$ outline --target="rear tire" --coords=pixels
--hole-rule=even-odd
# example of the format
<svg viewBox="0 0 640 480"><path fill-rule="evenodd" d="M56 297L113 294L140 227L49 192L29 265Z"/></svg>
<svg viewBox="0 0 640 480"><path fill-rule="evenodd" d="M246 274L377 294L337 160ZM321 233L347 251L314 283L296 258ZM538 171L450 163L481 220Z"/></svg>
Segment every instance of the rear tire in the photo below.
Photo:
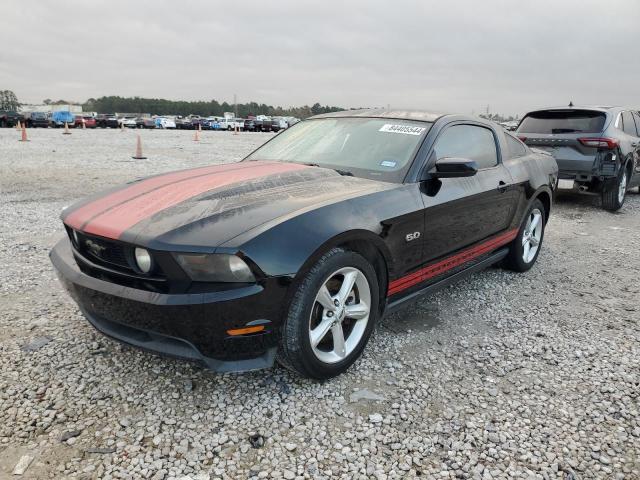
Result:
<svg viewBox="0 0 640 480"><path fill-rule="evenodd" d="M509 252L504 261L504 265L507 269L518 272L524 272L529 270L535 263L541 249L544 236L544 231L546 224L545 210L541 201L537 199L532 203L524 217L516 237L509 247Z"/></svg>
<svg viewBox="0 0 640 480"><path fill-rule="evenodd" d="M626 193L628 182L628 172L626 166L620 170L620 172L615 183L602 192L602 204L604 209L614 212L620 209L623 205L626 197Z"/></svg>
<svg viewBox="0 0 640 480"><path fill-rule="evenodd" d="M323 255L303 278L294 295L280 333L280 341L277 358L282 365L306 378L327 379L343 373L358 359L365 347L376 323L379 312L379 290L377 277L374 269L366 259L357 253L338 248L334 248Z"/></svg>

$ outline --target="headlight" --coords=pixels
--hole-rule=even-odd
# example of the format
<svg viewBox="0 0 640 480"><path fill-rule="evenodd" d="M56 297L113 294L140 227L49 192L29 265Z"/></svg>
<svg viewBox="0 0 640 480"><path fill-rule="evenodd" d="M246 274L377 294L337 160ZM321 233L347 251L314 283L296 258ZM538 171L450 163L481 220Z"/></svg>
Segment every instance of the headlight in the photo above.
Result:
<svg viewBox="0 0 640 480"><path fill-rule="evenodd" d="M193 281L208 282L239 282L243 283L254 282L255 278L247 264L242 259L235 255L219 254L175 254L177 261L190 277Z"/></svg>
<svg viewBox="0 0 640 480"><path fill-rule="evenodd" d="M136 263L139 269L144 273L149 273L151 269L152 265L151 257L148 251L144 248L136 247L134 252L135 256Z"/></svg>

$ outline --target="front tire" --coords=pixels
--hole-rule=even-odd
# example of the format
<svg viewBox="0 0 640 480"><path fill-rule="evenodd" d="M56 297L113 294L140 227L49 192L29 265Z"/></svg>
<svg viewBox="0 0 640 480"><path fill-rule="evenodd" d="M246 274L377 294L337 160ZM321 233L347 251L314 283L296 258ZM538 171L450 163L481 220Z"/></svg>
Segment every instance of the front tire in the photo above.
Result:
<svg viewBox="0 0 640 480"><path fill-rule="evenodd" d="M509 269L518 272L523 272L527 271L535 264L541 248L544 236L544 229L546 224L545 211L544 207L540 200L536 199L529 208L523 220L516 237L509 247L509 252L503 264Z"/></svg>
<svg viewBox="0 0 640 480"><path fill-rule="evenodd" d="M628 184L628 172L626 167L623 167L620 172L615 183L603 191L602 196L602 204L604 209L614 212L618 210L623 206L626 195L626 192Z"/></svg>
<svg viewBox="0 0 640 480"><path fill-rule="evenodd" d="M284 366L305 377L317 379L328 379L344 372L358 359L365 347L376 323L379 312L379 287L376 273L370 263L358 253L335 248L322 255L320 259L303 278L294 295L281 330L278 360Z"/></svg>

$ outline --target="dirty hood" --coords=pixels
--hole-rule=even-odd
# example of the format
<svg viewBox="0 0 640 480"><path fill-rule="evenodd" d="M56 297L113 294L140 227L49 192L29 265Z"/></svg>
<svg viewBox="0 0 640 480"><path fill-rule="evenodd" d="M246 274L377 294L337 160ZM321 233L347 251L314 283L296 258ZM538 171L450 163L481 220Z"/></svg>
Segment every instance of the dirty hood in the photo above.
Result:
<svg viewBox="0 0 640 480"><path fill-rule="evenodd" d="M209 250L261 224L286 217L314 206L326 204L389 187L386 183L341 175L333 170L291 163L254 161L227 164L174 172L143 179L92 197L68 208L62 216L65 225L85 233L159 249L190 250Z"/></svg>

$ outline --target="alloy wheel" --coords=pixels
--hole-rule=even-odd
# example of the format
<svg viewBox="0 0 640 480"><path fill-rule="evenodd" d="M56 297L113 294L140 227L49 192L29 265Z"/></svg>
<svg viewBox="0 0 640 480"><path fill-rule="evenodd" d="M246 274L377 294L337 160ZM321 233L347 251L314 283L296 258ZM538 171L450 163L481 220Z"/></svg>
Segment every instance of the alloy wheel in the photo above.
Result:
<svg viewBox="0 0 640 480"><path fill-rule="evenodd" d="M535 257L539 248L543 229L542 214L539 209L535 209L530 212L522 237L523 255L523 259L525 263L530 263Z"/></svg>
<svg viewBox="0 0 640 480"><path fill-rule="evenodd" d="M313 352L319 360L325 363L337 363L349 356L358 346L364 334L369 320L371 303L371 294L369 284L364 274L355 267L344 267L331 274L323 284L316 296L309 321L309 339Z"/></svg>
<svg viewBox="0 0 640 480"><path fill-rule="evenodd" d="M626 193L627 185L627 175L626 171L624 171L621 178L619 183L618 194L618 200L621 205L623 201Z"/></svg>

